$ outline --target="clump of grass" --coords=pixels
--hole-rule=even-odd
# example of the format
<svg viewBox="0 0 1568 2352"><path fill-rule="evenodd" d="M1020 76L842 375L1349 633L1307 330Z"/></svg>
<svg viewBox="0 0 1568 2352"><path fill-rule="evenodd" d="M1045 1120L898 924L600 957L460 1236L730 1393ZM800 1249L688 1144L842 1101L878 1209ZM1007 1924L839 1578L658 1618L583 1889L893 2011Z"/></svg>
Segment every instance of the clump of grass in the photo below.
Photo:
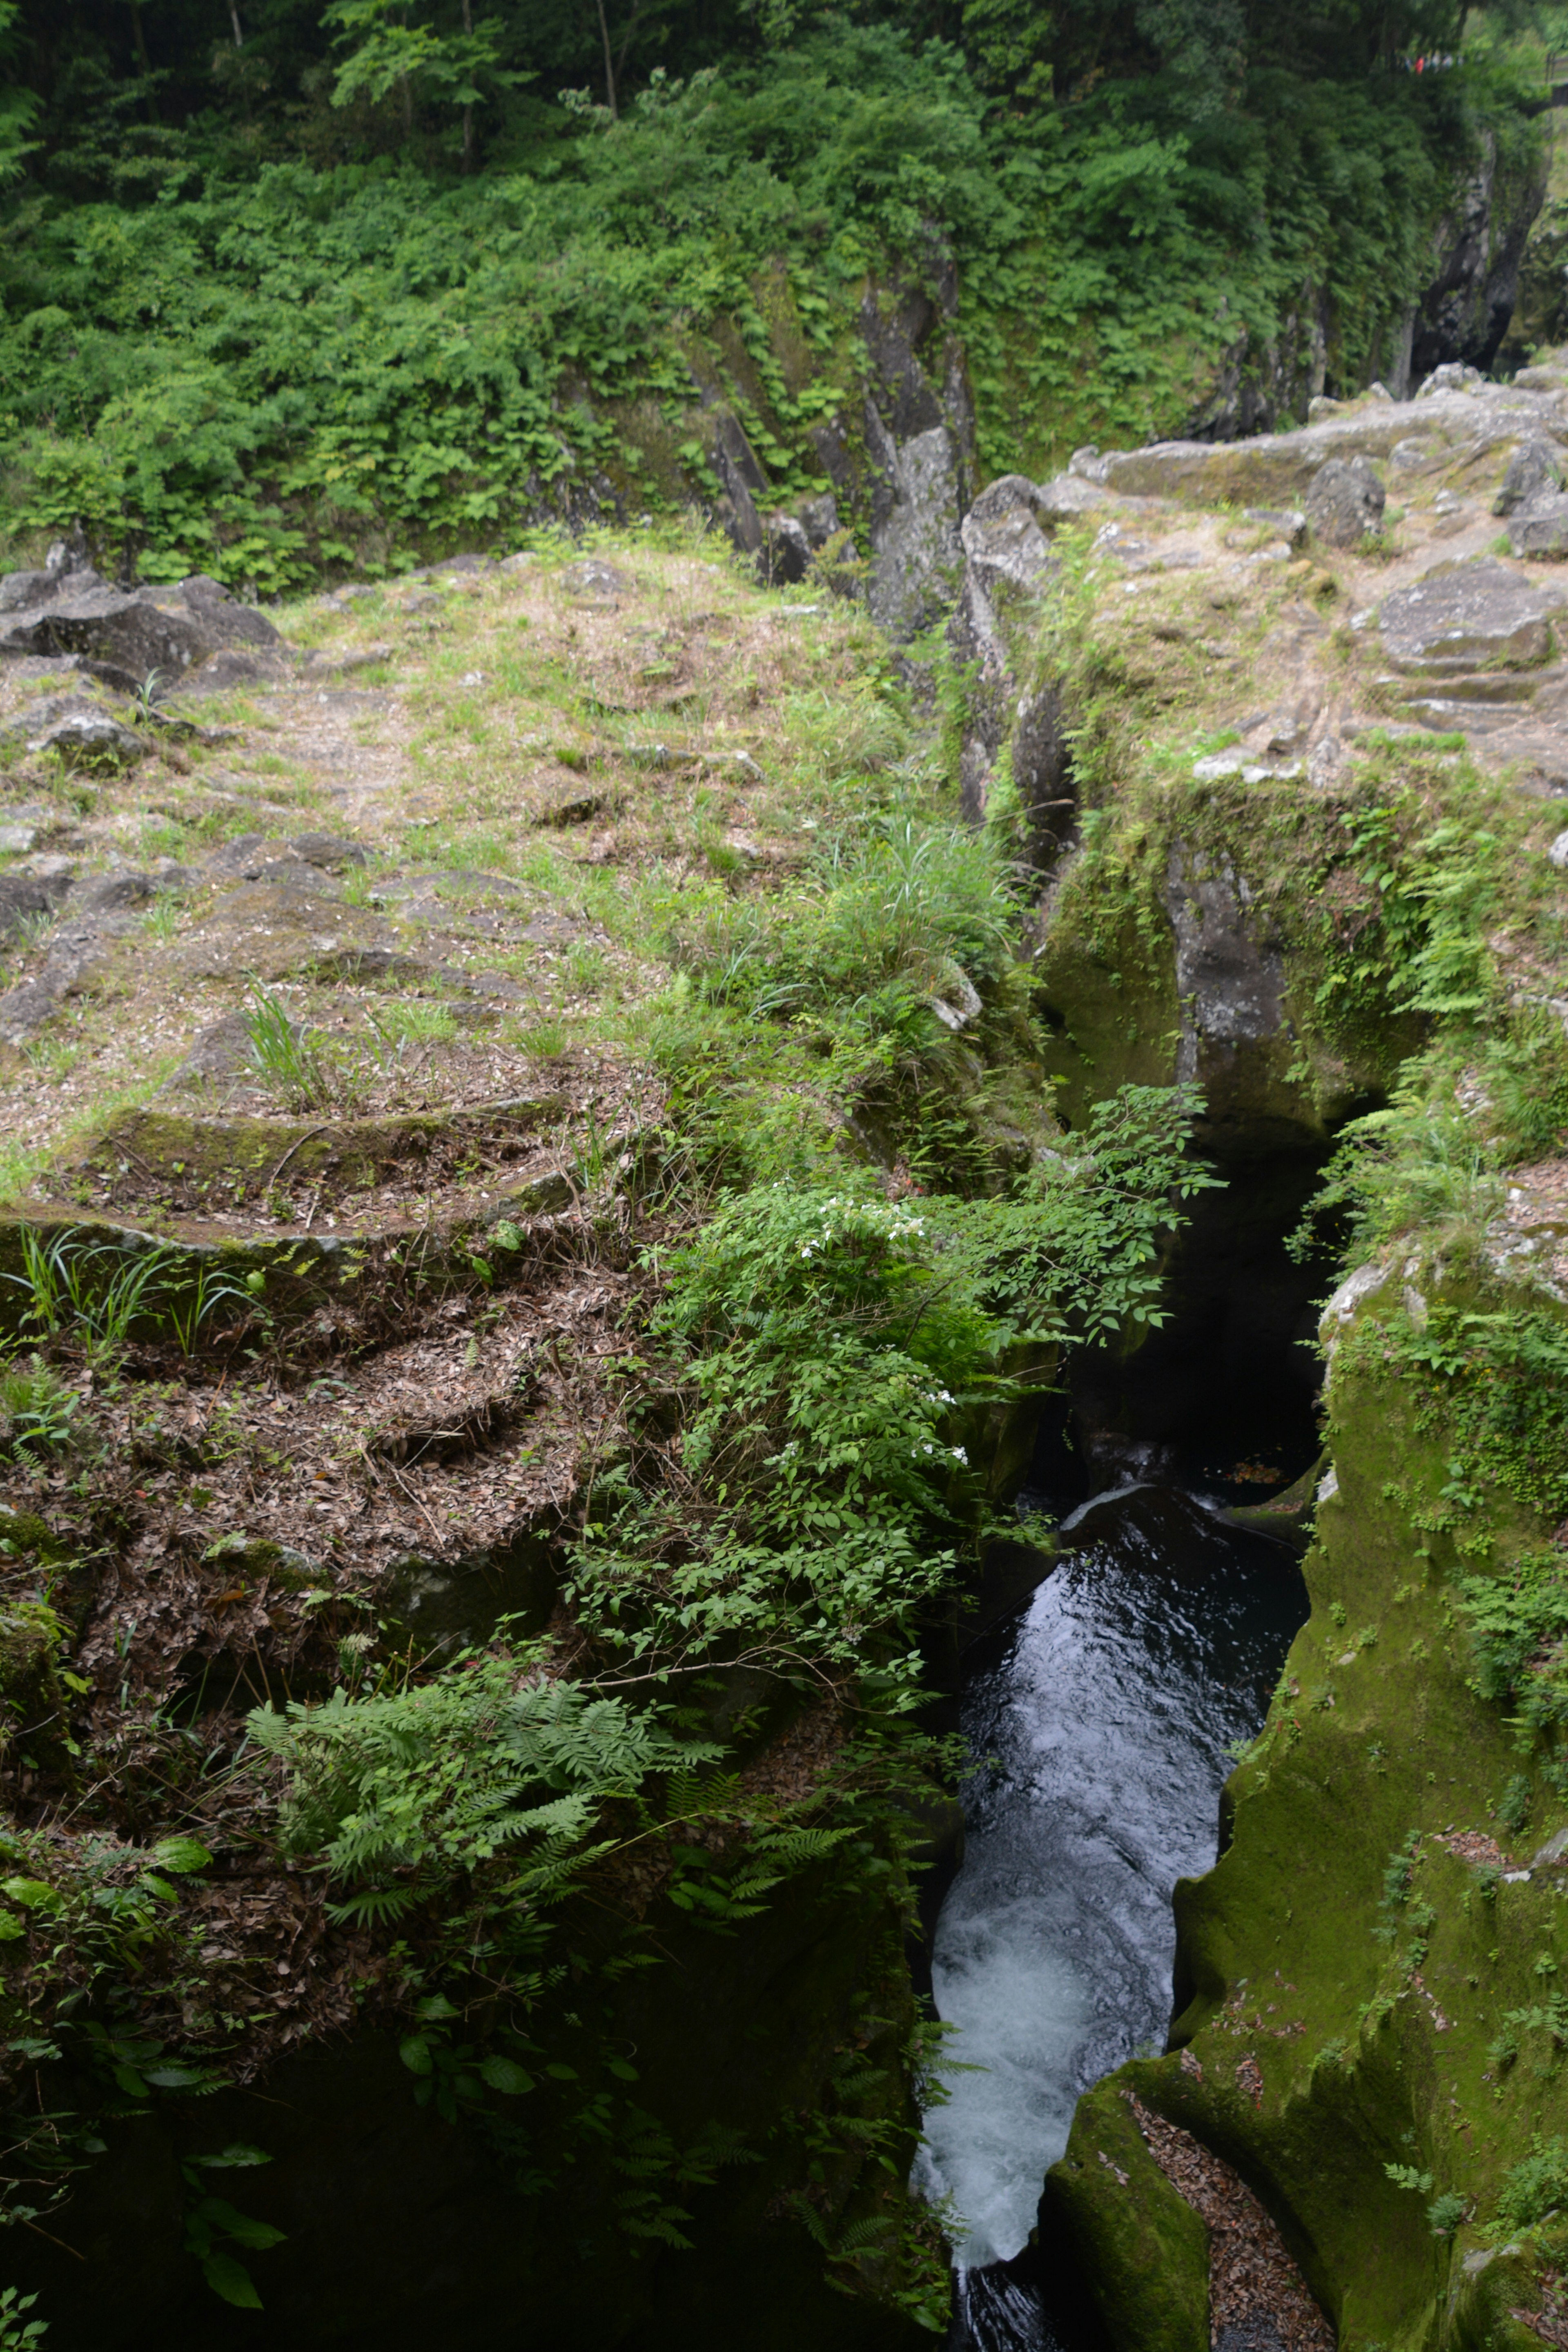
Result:
<svg viewBox="0 0 1568 2352"><path fill-rule="evenodd" d="M518 1044L522 1051L537 1059L553 1059L566 1050L567 1034L564 1024L557 1018L546 1016L530 1023L518 1033Z"/></svg>
<svg viewBox="0 0 1568 2352"><path fill-rule="evenodd" d="M366 1019L374 1042L372 1049L380 1067L387 1073L400 1068L413 1047L456 1041L459 1027L452 1013L445 1006L416 1001L394 1003L380 1011L367 1009Z"/></svg>
<svg viewBox="0 0 1568 2352"><path fill-rule="evenodd" d="M320 1108L331 1101L335 1091L327 1061L310 1035L291 1020L279 996L254 975L248 984L253 1003L243 1018L254 1066L265 1079L300 1108Z"/></svg>
<svg viewBox="0 0 1568 2352"><path fill-rule="evenodd" d="M143 919L143 929L147 935L162 943L166 943L177 935L184 912L182 903L175 895L164 891L156 898Z"/></svg>

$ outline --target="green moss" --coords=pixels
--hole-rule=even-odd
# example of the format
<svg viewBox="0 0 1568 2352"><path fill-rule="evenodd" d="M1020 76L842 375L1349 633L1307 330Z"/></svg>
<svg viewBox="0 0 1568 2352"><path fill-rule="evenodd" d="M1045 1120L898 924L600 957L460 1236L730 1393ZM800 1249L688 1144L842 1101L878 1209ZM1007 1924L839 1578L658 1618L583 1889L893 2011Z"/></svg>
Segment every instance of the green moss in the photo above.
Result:
<svg viewBox="0 0 1568 2352"><path fill-rule="evenodd" d="M52 1608L42 1602L21 1601L0 1605L0 1757L18 1747L25 1763L30 1756L57 1766L63 1760L63 1698L58 1674L58 1659L68 1632Z"/></svg>
<svg viewBox="0 0 1568 2352"><path fill-rule="evenodd" d="M1127 2102L1126 2084L1137 2070L1130 2068L1095 2086L1078 2104L1066 2153L1047 2178L1047 2204L1049 2219L1069 2234L1092 2280L1100 2317L1117 2352L1209 2352L1208 2236L1206 2225L1157 2167Z"/></svg>

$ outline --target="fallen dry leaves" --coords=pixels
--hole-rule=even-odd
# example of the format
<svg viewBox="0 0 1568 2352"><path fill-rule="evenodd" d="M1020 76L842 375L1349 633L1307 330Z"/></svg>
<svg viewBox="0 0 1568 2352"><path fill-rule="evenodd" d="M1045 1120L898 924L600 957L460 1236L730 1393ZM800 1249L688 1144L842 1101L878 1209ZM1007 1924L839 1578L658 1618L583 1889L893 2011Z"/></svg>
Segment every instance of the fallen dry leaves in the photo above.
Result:
<svg viewBox="0 0 1568 2352"><path fill-rule="evenodd" d="M1206 2224L1210 2234L1210 2318L1213 2342L1217 2346L1228 2329L1256 2330L1259 2322L1269 2323L1284 2352L1333 2352L1334 2333L1307 2288L1276 2224L1231 2167L1182 2128L1153 2114L1131 2092L1127 2098L1142 2134L1162 2172Z"/></svg>

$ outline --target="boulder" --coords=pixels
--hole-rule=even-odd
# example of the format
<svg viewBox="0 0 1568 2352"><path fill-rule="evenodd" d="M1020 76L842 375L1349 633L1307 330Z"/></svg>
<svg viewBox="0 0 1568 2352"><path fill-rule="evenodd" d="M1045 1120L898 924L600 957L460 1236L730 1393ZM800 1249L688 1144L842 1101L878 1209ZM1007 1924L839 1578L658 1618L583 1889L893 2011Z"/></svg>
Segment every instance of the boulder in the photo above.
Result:
<svg viewBox="0 0 1568 2352"><path fill-rule="evenodd" d="M1473 393L1484 387L1488 380L1477 367L1453 361L1436 367L1416 388L1414 397L1419 401L1451 393Z"/></svg>
<svg viewBox="0 0 1568 2352"><path fill-rule="evenodd" d="M162 682L176 681L221 648L241 645L270 649L282 644L277 631L262 615L237 604L218 583L199 575L175 592L124 591L106 585L89 572L63 575L46 594L29 602L0 639L0 651L30 655L76 655L89 659L121 683L137 688L155 673Z"/></svg>
<svg viewBox="0 0 1568 2352"><path fill-rule="evenodd" d="M1071 520L1112 504L1110 493L1097 483L1070 471L1056 477L1044 485L1036 486L1035 513L1043 527Z"/></svg>
<svg viewBox="0 0 1568 2352"><path fill-rule="evenodd" d="M872 563L867 599L874 620L895 637L908 638L928 623L950 595L964 561L959 528L961 503L960 455L947 425L939 424L904 442L896 442L868 400L866 411L868 448L877 459L881 476L874 500L871 533Z"/></svg>
<svg viewBox="0 0 1568 2352"><path fill-rule="evenodd" d="M50 919L69 891L68 877L41 877L10 874L0 876L0 947L19 937L31 923Z"/></svg>
<svg viewBox="0 0 1568 2352"><path fill-rule="evenodd" d="M773 584L794 584L805 580L812 561L813 550L803 523L795 515L780 512L768 516L758 560L763 577Z"/></svg>
<svg viewBox="0 0 1568 2352"><path fill-rule="evenodd" d="M1106 486L1114 493L1170 498L1196 505L1300 506L1319 469L1331 459L1367 458L1420 464L1447 454L1446 444L1463 442L1471 456L1491 446L1516 443L1523 433L1556 439L1563 427L1554 404L1540 394L1485 383L1470 394L1448 389L1413 402L1379 401L1345 407L1309 426L1228 444L1173 440L1121 452L1079 451L1070 462L1072 475Z"/></svg>
<svg viewBox="0 0 1568 2352"><path fill-rule="evenodd" d="M147 903L157 894L158 884L151 875L137 871L128 871L101 877L88 884L77 901L77 911L83 915L120 911Z"/></svg>
<svg viewBox="0 0 1568 2352"><path fill-rule="evenodd" d="M235 688L277 682L288 675L288 649L281 645L272 653L230 646L214 652L166 689L160 688L160 699L190 698L222 693Z"/></svg>
<svg viewBox="0 0 1568 2352"><path fill-rule="evenodd" d="M1006 588L1031 593L1056 566L1037 517L1040 495L1034 482L1019 475L1006 475L988 485L973 503L961 526L960 540L969 570L988 596Z"/></svg>
<svg viewBox="0 0 1568 2352"><path fill-rule="evenodd" d="M1542 491L1509 518L1508 530L1510 548L1516 556L1560 559L1568 555L1568 497L1558 491Z"/></svg>
<svg viewBox="0 0 1568 2352"><path fill-rule="evenodd" d="M1557 451L1552 444L1538 436L1524 440L1510 459L1491 510L1495 517L1508 517L1545 493L1554 492L1562 488L1562 474Z"/></svg>
<svg viewBox="0 0 1568 2352"><path fill-rule="evenodd" d="M565 567L559 576L561 585L573 599L586 604L614 608L624 599L635 593L635 583L626 572L600 558L588 558Z"/></svg>
<svg viewBox="0 0 1568 2352"><path fill-rule="evenodd" d="M188 610L200 616L209 633L215 634L220 646L248 645L269 648L283 644L279 632L262 614L238 602L223 584L206 575L192 575L180 583L179 593Z"/></svg>
<svg viewBox="0 0 1568 2352"><path fill-rule="evenodd" d="M1369 459L1360 455L1347 459L1331 459L1320 468L1308 489L1304 502L1305 519L1314 538L1328 546L1352 550L1381 528L1386 494Z"/></svg>
<svg viewBox="0 0 1568 2352"><path fill-rule="evenodd" d="M26 707L1 731L13 740L19 738L31 754L54 751L68 767L128 767L137 764L150 750L144 739L100 705L79 697L47 697Z"/></svg>
<svg viewBox="0 0 1568 2352"><path fill-rule="evenodd" d="M1382 639L1388 657L1402 669L1425 674L1466 670L1494 664L1521 666L1547 659L1552 648L1551 618L1567 601L1562 589L1533 580L1495 561L1434 572L1385 599L1381 618Z"/></svg>
<svg viewBox="0 0 1568 2352"><path fill-rule="evenodd" d="M331 871L337 871L347 866L362 866L367 863L367 852L362 845L349 838L316 832L310 832L291 839L287 845L295 857L310 866Z"/></svg>

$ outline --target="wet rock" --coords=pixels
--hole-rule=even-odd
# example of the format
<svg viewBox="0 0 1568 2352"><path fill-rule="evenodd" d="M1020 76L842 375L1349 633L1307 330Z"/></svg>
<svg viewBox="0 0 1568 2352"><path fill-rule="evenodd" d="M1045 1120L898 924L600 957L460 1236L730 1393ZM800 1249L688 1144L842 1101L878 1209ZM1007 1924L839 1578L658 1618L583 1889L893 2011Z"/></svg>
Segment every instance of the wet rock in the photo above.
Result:
<svg viewBox="0 0 1568 2352"><path fill-rule="evenodd" d="M1245 885L1227 860L1221 860L1206 872L1198 870L1191 853L1176 843L1169 858L1166 903L1175 937L1177 992L1186 1014L1178 1058L1178 1076L1196 1076L1204 1043L1230 1047L1278 1035L1283 1024L1284 960L1277 946L1256 938Z"/></svg>
<svg viewBox="0 0 1568 2352"><path fill-rule="evenodd" d="M1552 650L1551 618L1566 602L1563 589L1527 577L1494 561L1430 573L1384 600L1381 619L1383 642L1388 656L1401 668L1432 675L1496 664L1522 665L1543 661Z"/></svg>
<svg viewBox="0 0 1568 2352"><path fill-rule="evenodd" d="M1510 460L1491 509L1494 516L1504 518L1527 506L1542 495L1555 492L1562 488L1562 474L1558 454L1553 445L1540 437L1523 441Z"/></svg>
<svg viewBox="0 0 1568 2352"><path fill-rule="evenodd" d="M1542 492L1509 517L1508 528L1509 541L1513 553L1521 557L1558 558L1568 556L1568 496L1559 492Z"/></svg>
<svg viewBox="0 0 1568 2352"><path fill-rule="evenodd" d="M394 1622L414 1634L421 1648L443 1658L489 1638L501 1614L517 1616L524 1631L542 1631L557 1597L557 1575L550 1547L540 1538L524 1536L508 1549L479 1553L450 1563L411 1557L394 1563L386 1570L378 1597L383 1610ZM406 1454L396 1458L423 1459L420 1431L407 1433ZM440 1447L430 1450L430 1458L440 1458Z"/></svg>
<svg viewBox="0 0 1568 2352"><path fill-rule="evenodd" d="M1518 304L1522 264L1531 230L1546 193L1548 147L1521 168L1518 158L1500 158L1496 132L1483 129L1476 143L1476 160L1436 229L1436 268L1418 301L1410 325L1410 373L1433 384L1475 389L1486 385L1479 371L1491 367Z"/></svg>
<svg viewBox="0 0 1568 2352"><path fill-rule="evenodd" d="M1307 491L1303 511L1313 537L1327 545L1342 549L1358 548L1365 537L1381 530L1386 494L1369 459L1359 456L1345 459L1330 459L1319 470Z"/></svg>

